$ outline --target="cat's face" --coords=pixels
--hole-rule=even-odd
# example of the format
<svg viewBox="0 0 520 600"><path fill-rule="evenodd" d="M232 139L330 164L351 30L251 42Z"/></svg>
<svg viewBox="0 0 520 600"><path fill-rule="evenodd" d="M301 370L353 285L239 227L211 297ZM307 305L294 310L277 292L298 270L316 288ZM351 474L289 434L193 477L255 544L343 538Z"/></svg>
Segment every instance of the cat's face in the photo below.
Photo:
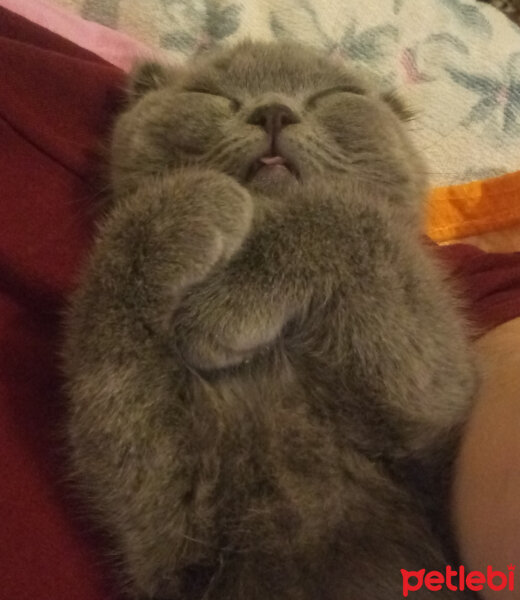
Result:
<svg viewBox="0 0 520 600"><path fill-rule="evenodd" d="M406 188L406 195L421 196L424 190L423 166L407 137L403 122L407 116L396 101L387 97L354 72L314 50L292 43L265 43L243 42L237 46L198 60L184 68L170 68L151 63L145 64L135 71L131 85L132 101L128 111L120 118L116 127L112 150L114 184L123 187L145 175L192 164L210 167L231 175L248 187L268 194L277 193L289 185L300 185L314 178L354 177L377 182L393 188Z"/></svg>

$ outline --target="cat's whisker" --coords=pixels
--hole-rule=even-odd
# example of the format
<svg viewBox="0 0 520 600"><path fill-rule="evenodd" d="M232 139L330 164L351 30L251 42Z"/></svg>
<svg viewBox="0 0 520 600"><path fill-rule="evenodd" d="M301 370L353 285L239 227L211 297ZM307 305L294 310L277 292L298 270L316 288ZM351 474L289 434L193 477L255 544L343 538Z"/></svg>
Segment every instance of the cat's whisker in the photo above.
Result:
<svg viewBox="0 0 520 600"><path fill-rule="evenodd" d="M245 140L241 137L237 136L233 137L225 138L218 143L210 149L206 156L211 160L216 155L218 155L224 150L238 149L246 145Z"/></svg>
<svg viewBox="0 0 520 600"><path fill-rule="evenodd" d="M338 172L341 172L345 170L345 158L340 155L334 155L326 148L320 145L319 141L312 138L307 138L303 141L307 142L305 145L306 152L314 158L323 163L328 167Z"/></svg>
<svg viewBox="0 0 520 600"><path fill-rule="evenodd" d="M186 540L209 548L216 549L218 547L214 545L207 542L190 536L186 534L181 534L181 538Z"/></svg>
<svg viewBox="0 0 520 600"><path fill-rule="evenodd" d="M422 174L429 175L436 175L453 176L460 177L460 172L443 172L423 171Z"/></svg>
<svg viewBox="0 0 520 600"><path fill-rule="evenodd" d="M239 151L244 149L244 140L237 140L235 144L231 144L227 141L225 145L222 144L223 148L220 149L219 153L215 152L208 156L207 160L218 166L224 166L228 164L230 158L235 157L241 154Z"/></svg>
<svg viewBox="0 0 520 600"><path fill-rule="evenodd" d="M218 144L213 145L205 155L206 159L211 161L215 156L219 156L223 150L226 150L230 145L239 140L235 139L228 139L224 138L217 143Z"/></svg>
<svg viewBox="0 0 520 600"><path fill-rule="evenodd" d="M219 566L217 570L213 574L208 583L207 588L200 600L207 600L209 597L215 586L224 569L224 559L223 552L219 552Z"/></svg>
<svg viewBox="0 0 520 600"><path fill-rule="evenodd" d="M432 149L441 144L441 142L446 142L461 125L457 124L447 132L441 132L437 131L430 126L425 126L425 129L428 129L432 131L438 136L437 140L432 141L431 143L418 149L416 153L427 157L427 151Z"/></svg>

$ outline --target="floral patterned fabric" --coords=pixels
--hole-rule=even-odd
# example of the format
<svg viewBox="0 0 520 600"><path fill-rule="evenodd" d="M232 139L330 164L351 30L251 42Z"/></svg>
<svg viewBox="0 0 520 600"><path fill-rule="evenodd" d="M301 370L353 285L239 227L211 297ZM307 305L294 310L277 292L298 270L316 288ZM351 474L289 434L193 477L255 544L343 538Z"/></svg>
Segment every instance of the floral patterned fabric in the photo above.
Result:
<svg viewBox="0 0 520 600"><path fill-rule="evenodd" d="M520 28L492 6L471 0L141 0L54 0L87 18L125 32L158 49L158 53L177 60L213 45L228 44L247 36L257 39L296 39L319 47L372 71L381 78L382 86L398 90L418 115L410 126L419 149L426 155L432 185L442 185L495 176L520 169Z"/></svg>
<svg viewBox="0 0 520 600"><path fill-rule="evenodd" d="M487 2L491 4L509 16L515 23L520 24L520 0L478 0L480 1Z"/></svg>

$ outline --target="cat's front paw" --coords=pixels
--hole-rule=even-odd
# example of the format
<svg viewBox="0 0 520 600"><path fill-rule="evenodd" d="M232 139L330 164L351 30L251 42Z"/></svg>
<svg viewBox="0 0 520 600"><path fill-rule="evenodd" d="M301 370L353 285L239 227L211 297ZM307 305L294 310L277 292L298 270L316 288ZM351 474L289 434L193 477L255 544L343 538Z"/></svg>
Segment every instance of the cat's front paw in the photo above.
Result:
<svg viewBox="0 0 520 600"><path fill-rule="evenodd" d="M227 262L241 247L250 232L253 216L253 201L248 191L231 177L212 170L191 168L169 172L161 176L145 177L133 193L117 200L101 226L91 260L88 283L97 302L116 303L119 311L133 310L132 320L139 319L160 330L168 327L173 311L191 287L203 281L220 265Z"/></svg>
<svg viewBox="0 0 520 600"><path fill-rule="evenodd" d="M237 252L250 231L253 215L253 201L248 191L232 178L214 170L193 168L180 170L171 175L165 191L167 195L165 201L171 203L172 225L176 233L175 238L182 239L182 247L192 251L193 258L203 256L209 268L219 261L227 261Z"/></svg>

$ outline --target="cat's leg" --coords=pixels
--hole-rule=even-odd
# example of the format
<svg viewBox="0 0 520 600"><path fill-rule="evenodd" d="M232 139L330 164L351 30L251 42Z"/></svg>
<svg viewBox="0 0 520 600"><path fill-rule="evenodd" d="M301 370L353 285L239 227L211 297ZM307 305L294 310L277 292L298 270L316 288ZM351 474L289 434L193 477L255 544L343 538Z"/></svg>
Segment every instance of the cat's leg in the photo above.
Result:
<svg viewBox="0 0 520 600"><path fill-rule="evenodd" d="M183 383L188 376L183 366L176 363L166 338L171 313L188 288L206 277L214 267L229 259L240 247L250 228L253 209L250 195L229 177L208 171L188 170L143 182L141 189L115 206L103 224L84 278L71 302L66 325L63 359L70 405L67 428L72 474L103 526L113 538L132 591L140 597L175 596L177 569L196 563L213 551L199 533L211 530L212 514L198 510L199 479L204 460L202 449L193 449L193 428L200 427L201 411L192 410L188 400L182 396Z"/></svg>
<svg viewBox="0 0 520 600"><path fill-rule="evenodd" d="M476 597L471 591L454 589L460 587L459 575L453 576L451 571L458 571L459 565L450 561L444 553L441 544L424 515L420 503L404 489L385 476L375 465L362 456L346 451L343 457L349 468L345 475L343 497L340 501L344 517L340 522L323 520L318 527L315 519L310 514L301 523L300 537L290 525L291 521L279 523L279 538L266 548L259 529L251 533L258 535L257 544L248 545L248 551L225 556L204 596L209 600L263 600L267 598L279 600L393 600L407 596L419 600L468 600ZM307 534L321 530L321 536L311 538ZM440 581L439 574L446 579L442 585L431 585ZM263 514L266 520L272 516L268 510ZM331 488L329 492L332 496L337 489ZM324 515L332 516L324 507ZM438 572L428 578L430 572Z"/></svg>
<svg viewBox="0 0 520 600"><path fill-rule="evenodd" d="M392 531L392 526L380 530L378 539L364 539L363 550L349 563L346 559L343 565L337 564L331 576L331 590L338 590L339 594L332 593L324 594L324 600L385 600L403 598L411 600L476 600L478 596L475 592L468 590L466 581L461 582L459 571L459 564L452 562L440 553L437 540L427 530L419 531L405 525L401 532ZM415 535L420 533L422 538L410 539L407 535Z"/></svg>
<svg viewBox="0 0 520 600"><path fill-rule="evenodd" d="M346 525L345 533L339 536L337 548L328 556L329 566L323 569L330 572L330 591L323 596L323 600L388 600L406 597L412 600L467 600L478 598L452 571L459 571L459 563L453 562L445 553L442 542L433 530L429 521L424 515L421 502L407 491L388 480L383 487L380 480L374 489L374 481L358 472L360 486L357 491L358 501L364 499L365 503L364 510L359 510L359 506L347 507L350 518ZM356 521L356 515L362 517Z"/></svg>

